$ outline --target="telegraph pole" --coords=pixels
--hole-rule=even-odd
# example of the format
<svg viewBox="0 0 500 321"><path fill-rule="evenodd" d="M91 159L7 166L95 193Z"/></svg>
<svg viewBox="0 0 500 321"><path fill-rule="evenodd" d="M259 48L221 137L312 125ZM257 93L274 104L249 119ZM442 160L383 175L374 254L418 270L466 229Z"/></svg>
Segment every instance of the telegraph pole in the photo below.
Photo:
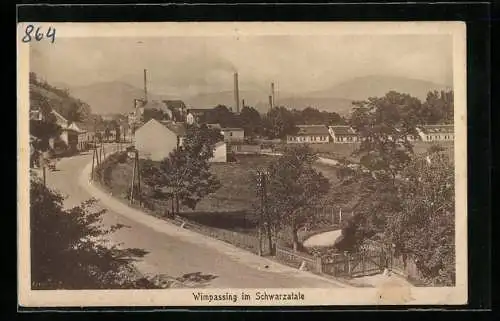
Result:
<svg viewBox="0 0 500 321"><path fill-rule="evenodd" d="M269 213L267 207L267 188L268 172L264 170L263 177L263 207L264 215L266 219L266 232L268 237L268 241L269 249L271 255L274 253L273 248L272 238L271 231L271 221L269 215Z"/></svg>
<svg viewBox="0 0 500 321"><path fill-rule="evenodd" d="M258 240L259 238L258 255L262 257L262 231L263 211L263 189L262 191L263 183L262 179L263 177L262 172L259 170L257 173L257 188L258 192L260 195L260 200L261 204L260 205L258 229Z"/></svg>
<svg viewBox="0 0 500 321"><path fill-rule="evenodd" d="M141 184L140 182L141 180L139 162L139 157L138 150L134 150L134 162L133 169L131 186L130 191L130 203L133 204L135 200L134 195L135 197L135 193L137 193L137 198L140 206L142 202L141 195ZM137 181L137 190L135 189L136 187L136 179Z"/></svg>

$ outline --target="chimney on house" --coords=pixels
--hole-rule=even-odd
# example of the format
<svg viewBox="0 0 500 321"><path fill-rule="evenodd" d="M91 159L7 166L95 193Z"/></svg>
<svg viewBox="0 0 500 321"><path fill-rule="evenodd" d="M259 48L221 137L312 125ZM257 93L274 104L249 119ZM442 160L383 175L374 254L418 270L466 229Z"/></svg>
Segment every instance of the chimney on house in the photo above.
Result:
<svg viewBox="0 0 500 321"><path fill-rule="evenodd" d="M148 70L144 69L144 101L146 102L148 101L147 92L147 71Z"/></svg>
<svg viewBox="0 0 500 321"><path fill-rule="evenodd" d="M234 74L234 95L235 103L236 113L239 113L239 103L240 105L239 96L239 91L238 78L238 74L236 71Z"/></svg>
<svg viewBox="0 0 500 321"><path fill-rule="evenodd" d="M275 104L275 89L274 82L272 82L271 85L271 109L274 108Z"/></svg>

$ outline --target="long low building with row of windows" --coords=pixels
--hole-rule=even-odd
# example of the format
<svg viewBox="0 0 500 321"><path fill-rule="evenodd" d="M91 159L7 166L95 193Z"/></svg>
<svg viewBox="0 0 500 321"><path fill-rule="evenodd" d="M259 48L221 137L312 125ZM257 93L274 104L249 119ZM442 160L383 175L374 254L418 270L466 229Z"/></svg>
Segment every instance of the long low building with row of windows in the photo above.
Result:
<svg viewBox="0 0 500 321"><path fill-rule="evenodd" d="M287 136L286 142L290 144L313 143L318 143L322 144L327 143L355 143L359 141L359 135L352 127L344 125L333 126L315 125L297 125L297 130L295 134ZM426 125L418 126L416 129L418 136L413 137L409 136L408 140L412 141L416 140L429 142L438 141L454 141L454 125L443 124L441 125Z"/></svg>

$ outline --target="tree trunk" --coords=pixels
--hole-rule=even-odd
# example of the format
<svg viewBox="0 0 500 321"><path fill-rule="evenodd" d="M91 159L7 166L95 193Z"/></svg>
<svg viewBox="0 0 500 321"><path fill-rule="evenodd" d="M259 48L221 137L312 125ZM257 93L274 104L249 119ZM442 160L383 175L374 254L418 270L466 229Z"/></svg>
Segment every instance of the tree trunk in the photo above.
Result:
<svg viewBox="0 0 500 321"><path fill-rule="evenodd" d="M271 225L268 218L268 221L266 225L266 231L268 239L268 245L269 251L270 253L268 254L272 255L274 254L273 247L271 230Z"/></svg>
<svg viewBox="0 0 500 321"><path fill-rule="evenodd" d="M176 202L176 214L179 215L179 198L177 194L176 194L175 198Z"/></svg>
<svg viewBox="0 0 500 321"><path fill-rule="evenodd" d="M292 231L293 249L294 251L298 251L299 247L298 232L298 228L296 226L292 226Z"/></svg>

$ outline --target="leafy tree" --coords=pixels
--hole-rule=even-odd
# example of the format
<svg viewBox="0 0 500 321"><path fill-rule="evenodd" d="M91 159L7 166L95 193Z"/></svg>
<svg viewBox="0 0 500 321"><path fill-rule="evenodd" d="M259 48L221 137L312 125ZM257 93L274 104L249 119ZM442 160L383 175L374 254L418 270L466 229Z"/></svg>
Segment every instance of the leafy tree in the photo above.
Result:
<svg viewBox="0 0 500 321"><path fill-rule="evenodd" d="M121 249L117 246L106 244L107 235L124 226L117 225L105 229L101 224L103 210L99 211L93 210L95 201L89 200L74 208L64 209L63 204L63 197L58 193L48 189L38 178L32 176L30 185L31 265L31 274L32 289L42 290L53 289L73 289L158 288L150 280L140 275L131 264L134 258L143 256L145 252L139 249Z"/></svg>
<svg viewBox="0 0 500 321"><path fill-rule="evenodd" d="M361 144L354 154L359 157L362 165L379 175L388 175L394 180L398 174L408 163L413 153L413 146L408 137L418 135L415 128L419 121L418 116L421 109L421 104L419 100L406 94L402 94L392 91L380 98L370 98L366 101L353 102L354 110L349 124L359 133Z"/></svg>
<svg viewBox="0 0 500 321"><path fill-rule="evenodd" d="M258 111L252 107L244 106L241 111L239 116L242 126L245 131L245 136L255 136L261 132L261 117Z"/></svg>
<svg viewBox="0 0 500 321"><path fill-rule="evenodd" d="M448 124L452 124L454 120L454 96L453 91L432 91L427 94L426 100L423 104L422 109L420 116L423 124L438 124L443 123Z"/></svg>
<svg viewBox="0 0 500 321"><path fill-rule="evenodd" d="M431 152L425 157L415 158L404 171L400 184L398 196L401 203L400 210L388 220L386 236L396 247L397 251L411 254L416 260L417 266L429 282L438 285L450 286L454 284L455 274L455 255L454 251L455 237L455 225L454 168L452 163L445 153L437 152Z"/></svg>
<svg viewBox="0 0 500 321"><path fill-rule="evenodd" d="M317 157L307 145L287 149L281 157L271 164L268 168L268 183L267 208L269 215L274 219L268 224L278 224L290 228L294 250L298 250L299 244L297 231L304 225L314 220L314 216L311 210L328 191L330 186L329 180L322 175L322 173L315 170L312 166Z"/></svg>
<svg viewBox="0 0 500 321"><path fill-rule="evenodd" d="M213 157L213 153L216 142L222 140L222 137L217 130L210 129L205 126L192 125L188 127L186 135L183 140L182 145L175 150L157 166L148 166L143 169L143 176L146 183L154 188L157 193L167 196L175 200L176 207L174 212L179 213L179 203L193 209L195 208L199 201L207 195L215 192L221 185L215 176L210 172L209 159Z"/></svg>
<svg viewBox="0 0 500 321"><path fill-rule="evenodd" d="M42 115L42 120L34 120L30 119L30 134L37 138L36 149L41 151L45 151L49 149L49 140L60 136L61 132L61 127L56 122L56 118L52 111L52 109L46 97L37 91L30 90L30 110L39 110Z"/></svg>
<svg viewBox="0 0 500 321"><path fill-rule="evenodd" d="M401 210L398 195L398 180L412 159L413 155L413 146L408 136L417 135L415 127L419 122L419 114L421 110L421 103L417 98L395 92L389 92L384 97L376 98L370 98L366 101L355 102L350 124L359 133L361 142L354 155L359 157L360 163L352 168L347 160L341 167L338 173L342 183L338 188L338 192L350 197L350 209L354 214L346 223L343 229L343 237L336 246L341 250L355 250L364 239L371 238L382 233L386 230L387 218Z"/></svg>
<svg viewBox="0 0 500 321"><path fill-rule="evenodd" d="M289 110L282 106L274 108L268 112L265 118L264 123L264 130L266 135L270 138L278 138L282 139L286 137L287 134L291 134L296 131L295 124L295 120L292 113Z"/></svg>

